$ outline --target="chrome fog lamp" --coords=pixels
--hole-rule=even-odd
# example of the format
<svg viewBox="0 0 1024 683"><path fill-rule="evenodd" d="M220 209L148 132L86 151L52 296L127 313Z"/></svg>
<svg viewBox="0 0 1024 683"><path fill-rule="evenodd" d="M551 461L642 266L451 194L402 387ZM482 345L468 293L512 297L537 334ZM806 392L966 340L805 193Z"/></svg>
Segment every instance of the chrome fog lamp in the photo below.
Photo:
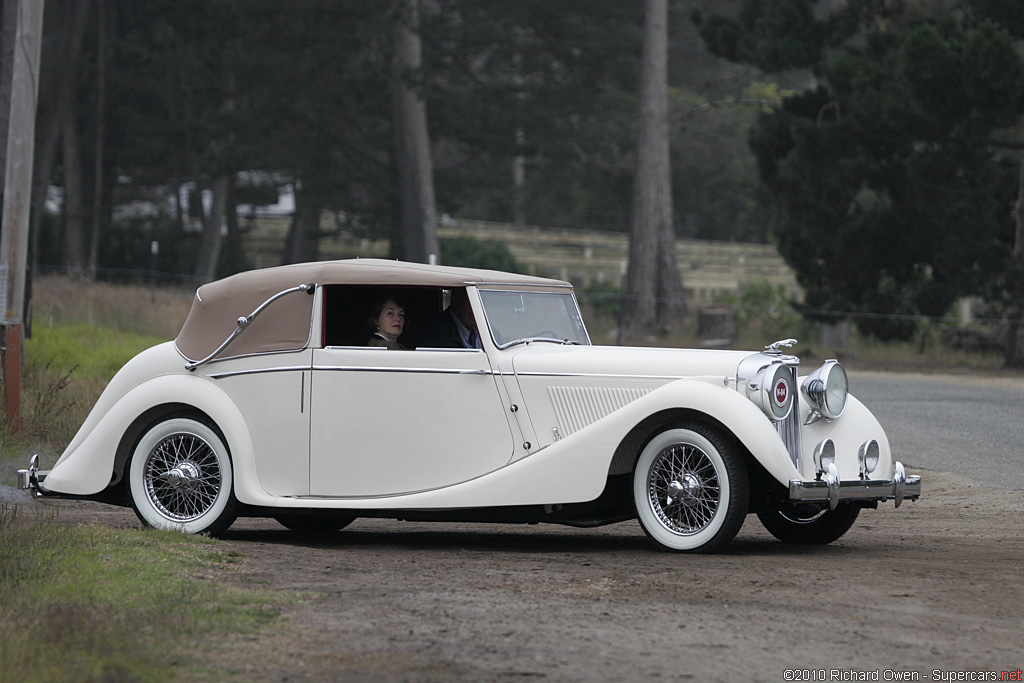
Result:
<svg viewBox="0 0 1024 683"><path fill-rule="evenodd" d="M874 438L862 444L858 452L858 458L861 476L862 479L867 479L867 475L871 474L878 466L880 455L880 450L878 442Z"/></svg>
<svg viewBox="0 0 1024 683"><path fill-rule="evenodd" d="M793 392L793 371L782 362L774 362L763 368L749 381L747 389L749 398L770 418L775 421L781 421L788 417L792 409L794 401Z"/></svg>
<svg viewBox="0 0 1024 683"><path fill-rule="evenodd" d="M848 380L846 372L842 365L836 360L832 359L826 361L820 368L806 377L801 386L812 408L804 424L810 424L822 418L832 420L841 416L845 409L848 397Z"/></svg>
<svg viewBox="0 0 1024 683"><path fill-rule="evenodd" d="M835 461L836 451L834 442L830 439L826 438L815 446L813 453L813 459L817 472L817 476L820 480L821 475L829 471L830 465L833 465Z"/></svg>

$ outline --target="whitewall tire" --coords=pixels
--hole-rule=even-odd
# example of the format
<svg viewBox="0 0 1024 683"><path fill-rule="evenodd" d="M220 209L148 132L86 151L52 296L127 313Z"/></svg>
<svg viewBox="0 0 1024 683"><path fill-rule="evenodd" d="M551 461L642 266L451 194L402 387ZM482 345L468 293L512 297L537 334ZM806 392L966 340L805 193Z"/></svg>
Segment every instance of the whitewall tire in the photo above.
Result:
<svg viewBox="0 0 1024 683"><path fill-rule="evenodd" d="M747 471L737 448L714 428L699 422L688 422L656 434L642 450L634 470L633 493L638 518L646 534L663 548L674 551L713 552L733 539L741 527L748 509L749 487Z"/></svg>
<svg viewBox="0 0 1024 683"><path fill-rule="evenodd" d="M140 438L132 451L128 480L133 508L141 521L150 527L193 533L219 534L228 528L236 517L232 487L233 483L232 468L228 449L219 433L197 414L175 415L153 425Z"/></svg>

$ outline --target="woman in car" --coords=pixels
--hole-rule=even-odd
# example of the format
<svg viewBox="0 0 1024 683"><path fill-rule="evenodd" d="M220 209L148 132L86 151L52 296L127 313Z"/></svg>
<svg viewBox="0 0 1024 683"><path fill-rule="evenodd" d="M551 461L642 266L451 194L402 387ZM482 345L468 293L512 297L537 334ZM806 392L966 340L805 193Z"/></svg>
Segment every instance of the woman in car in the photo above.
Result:
<svg viewBox="0 0 1024 683"><path fill-rule="evenodd" d="M373 307L369 321L371 336L367 343L368 346L380 346L395 350L405 350L404 346L397 341L405 326L405 308L390 297L378 301Z"/></svg>

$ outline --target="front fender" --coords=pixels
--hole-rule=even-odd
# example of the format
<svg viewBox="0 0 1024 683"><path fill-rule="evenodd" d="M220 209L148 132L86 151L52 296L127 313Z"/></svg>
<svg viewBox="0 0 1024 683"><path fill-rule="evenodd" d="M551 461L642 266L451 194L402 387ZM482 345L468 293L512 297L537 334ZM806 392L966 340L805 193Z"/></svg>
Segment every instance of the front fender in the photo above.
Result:
<svg viewBox="0 0 1024 683"><path fill-rule="evenodd" d="M675 380L647 394L616 413L626 420L637 424L647 416L679 410L703 415L718 423L750 452L753 457L778 481L784 484L799 474L775 426L757 406L739 393L725 385L721 376Z"/></svg>
<svg viewBox="0 0 1024 683"><path fill-rule="evenodd" d="M135 386L115 400L99 402L78 434L46 477L45 488L52 492L73 495L92 495L101 491L112 482L115 459L119 443L135 421L146 412L163 405L187 405L205 413L214 421L225 437L235 470L236 489L259 487L254 466L253 447L247 423L233 400L211 381L202 375L184 374L160 375Z"/></svg>
<svg viewBox="0 0 1024 683"><path fill-rule="evenodd" d="M859 400L850 394L844 414L832 421L821 419L808 425L804 425L802 431L803 466L802 479L809 480L817 478L817 473L811 456L816 445L826 438L832 439L836 449L835 462L842 478L852 480L860 478L858 454L861 445L872 438L879 443L879 463L871 478L888 478L893 472L893 463L889 441L879 421ZM801 404L802 416L806 411L806 406Z"/></svg>

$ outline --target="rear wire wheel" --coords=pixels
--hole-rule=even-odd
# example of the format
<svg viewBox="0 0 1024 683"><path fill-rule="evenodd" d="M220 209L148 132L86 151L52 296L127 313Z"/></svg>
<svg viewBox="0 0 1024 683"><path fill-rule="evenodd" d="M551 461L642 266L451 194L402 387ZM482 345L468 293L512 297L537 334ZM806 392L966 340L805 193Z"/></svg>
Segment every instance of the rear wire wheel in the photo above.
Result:
<svg viewBox="0 0 1024 683"><path fill-rule="evenodd" d="M742 526L749 505L749 485L747 471L737 447L717 430L701 422L688 422L659 433L650 440L641 453L634 471L633 494L639 520L646 534L664 549L682 552L714 552L731 541Z"/></svg>
<svg viewBox="0 0 1024 683"><path fill-rule="evenodd" d="M146 525L160 529L215 535L222 533L232 524L237 515L233 489L232 467L228 449L218 431L199 414L191 412L169 416L153 425L140 437L133 450L129 467L128 482L132 505L139 519Z"/></svg>

